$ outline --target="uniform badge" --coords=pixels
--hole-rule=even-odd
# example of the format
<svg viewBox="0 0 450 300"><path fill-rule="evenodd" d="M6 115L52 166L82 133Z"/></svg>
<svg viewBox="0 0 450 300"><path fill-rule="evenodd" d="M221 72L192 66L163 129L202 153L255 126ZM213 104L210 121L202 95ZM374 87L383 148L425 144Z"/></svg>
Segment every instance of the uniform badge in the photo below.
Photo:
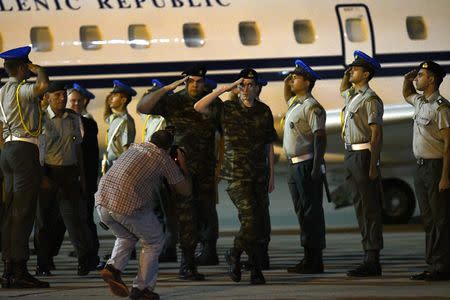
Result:
<svg viewBox="0 0 450 300"><path fill-rule="evenodd" d="M289 125L292 130L295 126L293 122L290 122Z"/></svg>

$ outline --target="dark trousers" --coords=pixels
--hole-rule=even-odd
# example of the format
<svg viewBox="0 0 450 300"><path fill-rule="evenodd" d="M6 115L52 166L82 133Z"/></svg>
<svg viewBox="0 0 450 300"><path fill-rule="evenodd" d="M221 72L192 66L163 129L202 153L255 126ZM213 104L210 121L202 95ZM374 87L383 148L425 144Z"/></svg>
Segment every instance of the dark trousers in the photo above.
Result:
<svg viewBox="0 0 450 300"><path fill-rule="evenodd" d="M423 160L423 164L417 166L414 177L415 190L422 216L426 237L426 261L431 267L431 271L450 272L450 189L443 192L439 192L439 183L441 176L443 164L443 159L431 159L429 160Z"/></svg>
<svg viewBox="0 0 450 300"><path fill-rule="evenodd" d="M234 181L229 180L228 185L227 192L238 211L238 217L241 224L240 229L234 239L234 249L240 253L244 251L250 256L254 254L259 241L265 239L267 239L268 235L270 240L270 225L267 229L267 225L271 223L266 221L261 216L266 214L260 213L266 210L264 208L267 204L267 180L262 180L261 182L243 181L238 180Z"/></svg>
<svg viewBox="0 0 450 300"><path fill-rule="evenodd" d="M178 195L174 191L172 199L176 202L176 210L177 220L179 231L179 235L180 249L187 253L194 253L198 242L197 221L197 215L193 196L186 197Z"/></svg>
<svg viewBox="0 0 450 300"><path fill-rule="evenodd" d="M161 186L161 187L158 193L155 197L152 197L153 203L151 203L155 214L162 226L165 234L165 243L164 248L175 248L178 241L178 233L177 218L176 203L174 199L172 199L172 195L170 191L170 188L165 181Z"/></svg>
<svg viewBox="0 0 450 300"><path fill-rule="evenodd" d="M218 238L218 217L216 207L216 185L214 177L212 173L211 176L203 177L196 175L193 176L193 190L196 206L198 218L198 225L199 239L203 242L210 242L215 244Z"/></svg>
<svg viewBox="0 0 450 300"><path fill-rule="evenodd" d="M323 178L312 180L311 173L313 166L313 159L295 164L291 164L289 168L288 183L290 192L300 227L301 235L301 245L306 248L324 249L326 245L325 240L325 226L324 213L322 204L323 200Z"/></svg>
<svg viewBox="0 0 450 300"><path fill-rule="evenodd" d="M381 175L374 180L370 180L369 175L369 171L371 154L369 150L364 150L360 151L352 151L346 152L344 164L346 175L346 182L350 187L351 191L359 227L362 237L363 250L381 250L383 247L382 224L382 205L381 198L382 194Z"/></svg>
<svg viewBox="0 0 450 300"><path fill-rule="evenodd" d="M86 220L86 205L81 196L80 184L78 180L79 172L77 166L69 166L65 167L46 167L46 175L49 179L51 185L46 189L41 189L39 196L35 233L37 237L38 246L37 253L38 264L44 266L49 264L50 259L54 254L56 246L60 237L55 234L55 229L58 224L58 219L61 217L69 233L69 237L78 255L78 262L85 265L92 250L92 246L90 242L90 236ZM57 196L60 191L60 197Z"/></svg>
<svg viewBox="0 0 450 300"><path fill-rule="evenodd" d="M31 143L19 141L14 141L5 143L1 157L1 166L4 177L5 196L4 203L4 217L2 227L2 257L4 261L25 261L29 259L29 250L28 245L35 218L37 198L41 176L41 168L39 162L39 158L38 147Z"/></svg>

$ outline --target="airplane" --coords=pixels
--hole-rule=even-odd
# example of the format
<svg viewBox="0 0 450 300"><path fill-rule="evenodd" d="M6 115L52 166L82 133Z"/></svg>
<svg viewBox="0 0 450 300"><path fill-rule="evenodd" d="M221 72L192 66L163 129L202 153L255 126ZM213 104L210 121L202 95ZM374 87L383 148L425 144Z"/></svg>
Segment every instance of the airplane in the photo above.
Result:
<svg viewBox="0 0 450 300"><path fill-rule="evenodd" d="M339 94L339 83L345 69L353 59L353 51L358 49L378 59L383 67L371 82L371 87L379 94L385 105L382 168L384 195L384 216L386 222L407 222L415 210L415 200L410 175L415 166L412 151L412 107L404 102L401 92L404 74L426 60L434 60L450 72L450 40L447 35L450 24L450 4L449 0L417 1L362 0L358 1L332 0L311 1L301 0L110 0L85 1L76 0L0 0L0 51L29 44L34 48L30 59L46 68L52 80L76 82L91 90L96 96L87 109L93 114L99 125L99 141L104 141L107 126L102 120L104 100L111 89L113 79L118 79L136 88L140 95L151 86L151 80L156 78L167 84L179 78L182 71L192 64L200 62L208 68L207 76L221 84L232 82L240 70L247 67L255 68L269 84L263 88L261 99L271 107L278 133L282 137L282 128L278 125L287 108L283 95L283 79L294 66L295 59L300 58L314 69L323 79L317 82L313 93L327 111L328 144L326 157L330 184L338 187L333 194L336 206L349 205L343 185L342 163L344 150L340 136L340 111L343 101ZM446 76L440 90L443 97L450 97L450 76ZM136 98L128 108L138 119L135 111ZM142 123L136 121L139 141ZM5 81L6 73L0 68L0 78ZM282 148L277 148L283 160Z"/></svg>

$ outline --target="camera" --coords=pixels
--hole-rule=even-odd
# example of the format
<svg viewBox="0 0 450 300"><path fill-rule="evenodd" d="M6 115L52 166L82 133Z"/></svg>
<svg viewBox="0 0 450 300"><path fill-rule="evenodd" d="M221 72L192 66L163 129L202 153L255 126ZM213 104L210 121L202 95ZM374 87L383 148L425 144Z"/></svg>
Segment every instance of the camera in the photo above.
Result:
<svg viewBox="0 0 450 300"><path fill-rule="evenodd" d="M180 149L180 150L184 155L185 153L185 152L182 148L177 145L172 145L169 151L169 153L170 157L174 160L177 165L179 166L178 155L178 154L177 150Z"/></svg>

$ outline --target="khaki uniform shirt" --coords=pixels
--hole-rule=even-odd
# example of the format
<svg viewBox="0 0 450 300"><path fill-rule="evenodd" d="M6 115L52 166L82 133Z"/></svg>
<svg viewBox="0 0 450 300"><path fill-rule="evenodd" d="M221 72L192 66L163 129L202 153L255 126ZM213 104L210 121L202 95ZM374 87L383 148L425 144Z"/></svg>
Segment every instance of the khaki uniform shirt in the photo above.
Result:
<svg viewBox="0 0 450 300"><path fill-rule="evenodd" d="M450 127L450 103L440 95L438 90L427 99L424 95L414 94L406 98L406 101L414 106L415 110L413 118L414 119L413 140L413 151L416 158L435 159L443 158L444 141L438 132L442 129Z"/></svg>
<svg viewBox="0 0 450 300"><path fill-rule="evenodd" d="M3 138L5 138L11 134L16 137L30 138L32 136L27 133L22 125L16 98L16 91L19 85L20 84L16 78L11 77L0 90L0 98L7 120L4 120L3 113L0 112L0 118L4 124L3 129ZM31 132L35 132L38 128L39 120L39 99L33 96L33 90L36 84L24 83L19 90L19 102L24 123Z"/></svg>
<svg viewBox="0 0 450 300"><path fill-rule="evenodd" d="M76 148L82 141L80 126L80 117L75 112L68 110L65 111L62 117L56 117L56 116L49 105L46 111L45 110L43 133L45 137L45 164L56 166L68 166L76 164L77 162Z"/></svg>
<svg viewBox="0 0 450 300"><path fill-rule="evenodd" d="M165 129L166 123L165 119L162 116L158 115L148 115L142 114L141 116L142 118L144 123L142 137L142 142L149 142L151 137L156 131Z"/></svg>
<svg viewBox="0 0 450 300"><path fill-rule="evenodd" d="M325 130L326 112L316 99L310 94L309 94L297 99L291 98L288 103L292 103L287 111L285 119L283 143L283 147L287 157L290 158L310 153L314 153L314 133L318 130Z"/></svg>
<svg viewBox="0 0 450 300"><path fill-rule="evenodd" d="M113 114L109 116L106 121L109 125L107 136L108 140L107 146L109 143L111 145L107 151L107 156L109 161L113 161L117 159L126 149L130 144L134 142L136 134L135 124L134 120L128 113L120 114ZM117 130L115 129L120 126Z"/></svg>
<svg viewBox="0 0 450 300"><path fill-rule="evenodd" d="M353 87L341 93L341 95L345 101L345 106L342 111L343 113L343 127L342 136L346 144L357 144L370 142L371 138L371 132L370 125L373 124L383 125L383 120L384 108L381 100L377 95L370 87L366 86L360 90L355 90Z"/></svg>

